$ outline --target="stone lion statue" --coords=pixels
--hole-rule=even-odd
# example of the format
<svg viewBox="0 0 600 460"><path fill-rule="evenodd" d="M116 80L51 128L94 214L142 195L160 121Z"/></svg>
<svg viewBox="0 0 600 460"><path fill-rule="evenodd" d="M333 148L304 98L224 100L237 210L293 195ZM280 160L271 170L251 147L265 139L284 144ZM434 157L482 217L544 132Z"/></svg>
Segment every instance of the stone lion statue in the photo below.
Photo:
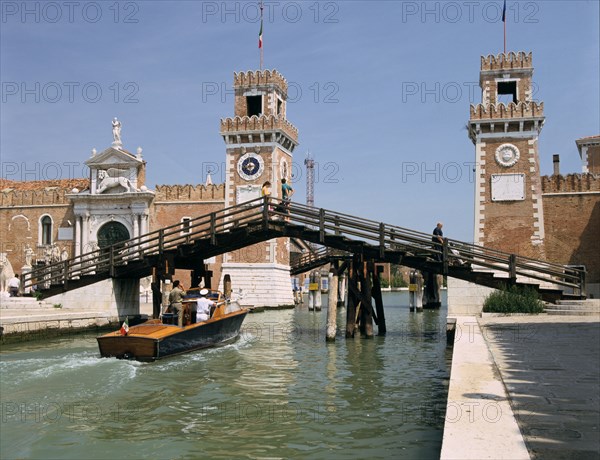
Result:
<svg viewBox="0 0 600 460"><path fill-rule="evenodd" d="M126 176L129 170L110 168L106 170L98 170L98 178L100 181L97 187L97 193L100 194L110 189L120 186L124 187L128 193L136 191L130 180Z"/></svg>
<svg viewBox="0 0 600 460"><path fill-rule="evenodd" d="M15 276L13 268L5 253L0 253L0 292L5 292L8 288L7 284L9 279Z"/></svg>

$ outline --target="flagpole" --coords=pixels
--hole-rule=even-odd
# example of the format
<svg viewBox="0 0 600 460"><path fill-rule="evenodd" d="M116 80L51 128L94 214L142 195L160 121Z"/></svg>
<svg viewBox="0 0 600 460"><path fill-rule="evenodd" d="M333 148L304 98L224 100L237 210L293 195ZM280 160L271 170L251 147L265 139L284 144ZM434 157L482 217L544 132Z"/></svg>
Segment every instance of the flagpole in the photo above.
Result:
<svg viewBox="0 0 600 460"><path fill-rule="evenodd" d="M506 20L504 20L504 54L506 54Z"/></svg>
<svg viewBox="0 0 600 460"><path fill-rule="evenodd" d="M506 21L507 23L506 16L506 0L504 0L502 15L502 20L504 24L503 29L504 27L504 54L506 54Z"/></svg>
<svg viewBox="0 0 600 460"><path fill-rule="evenodd" d="M263 4L262 0L261 0L260 5L261 18L260 39L259 43L260 53L260 68L261 72L263 70L264 56L264 47L262 39L263 25Z"/></svg>

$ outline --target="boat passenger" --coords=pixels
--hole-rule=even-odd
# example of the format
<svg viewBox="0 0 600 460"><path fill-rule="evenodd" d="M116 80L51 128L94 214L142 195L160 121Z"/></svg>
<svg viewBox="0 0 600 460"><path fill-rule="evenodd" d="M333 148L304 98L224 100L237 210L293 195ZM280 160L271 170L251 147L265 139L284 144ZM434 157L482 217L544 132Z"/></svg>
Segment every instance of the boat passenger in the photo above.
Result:
<svg viewBox="0 0 600 460"><path fill-rule="evenodd" d="M173 281L173 288L169 295L169 300L170 306L172 311L177 313L178 317L178 326L183 328L183 316L184 312L182 303L183 297L187 294L178 280Z"/></svg>
<svg viewBox="0 0 600 460"><path fill-rule="evenodd" d="M196 321L197 323L208 320L210 317L210 308L216 305L213 301L207 298L208 293L209 293L208 289L203 289L199 292L200 296L197 301L197 306Z"/></svg>

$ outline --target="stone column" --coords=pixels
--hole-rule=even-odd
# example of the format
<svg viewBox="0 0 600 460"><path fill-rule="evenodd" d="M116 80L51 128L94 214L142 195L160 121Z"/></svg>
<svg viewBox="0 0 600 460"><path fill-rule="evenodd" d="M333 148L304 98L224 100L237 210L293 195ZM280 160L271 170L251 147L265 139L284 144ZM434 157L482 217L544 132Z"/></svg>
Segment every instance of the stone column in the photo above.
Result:
<svg viewBox="0 0 600 460"><path fill-rule="evenodd" d="M87 213L82 216L82 229L81 244L82 252L84 253L89 252L90 248L89 247L89 213Z"/></svg>
<svg viewBox="0 0 600 460"><path fill-rule="evenodd" d="M133 233L132 237L135 238L139 236L140 236L139 227L140 215L138 214L133 214L133 220L132 218L133 224Z"/></svg>
<svg viewBox="0 0 600 460"><path fill-rule="evenodd" d="M75 215L75 257L79 256L82 252L81 243L81 216L79 215Z"/></svg>

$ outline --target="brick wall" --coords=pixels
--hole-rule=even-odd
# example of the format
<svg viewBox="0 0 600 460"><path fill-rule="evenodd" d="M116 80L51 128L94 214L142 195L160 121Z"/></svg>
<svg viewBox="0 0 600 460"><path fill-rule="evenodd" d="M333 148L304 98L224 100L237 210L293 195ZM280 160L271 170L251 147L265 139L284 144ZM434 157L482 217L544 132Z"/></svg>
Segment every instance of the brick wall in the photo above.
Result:
<svg viewBox="0 0 600 460"><path fill-rule="evenodd" d="M544 211L546 231L546 237L545 246L547 259L554 262L573 265L586 265L588 272L587 283L600 283L600 257L598 247L598 235L600 235L600 177L595 177L591 174L573 174L566 176L546 176L542 178Z"/></svg>

